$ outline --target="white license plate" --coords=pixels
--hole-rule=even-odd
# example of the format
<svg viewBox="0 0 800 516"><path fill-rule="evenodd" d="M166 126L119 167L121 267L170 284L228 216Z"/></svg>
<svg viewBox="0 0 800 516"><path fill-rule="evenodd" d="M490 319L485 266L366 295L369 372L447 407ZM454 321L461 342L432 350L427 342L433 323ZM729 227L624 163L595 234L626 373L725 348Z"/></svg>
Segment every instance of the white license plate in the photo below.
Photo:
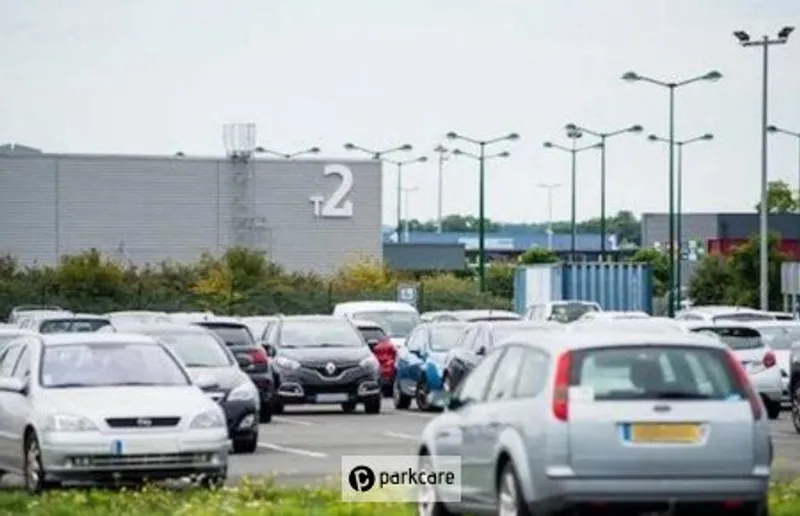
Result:
<svg viewBox="0 0 800 516"><path fill-rule="evenodd" d="M341 403L349 401L349 396L345 393L326 393L324 394L318 394L316 397L316 401L319 403Z"/></svg>

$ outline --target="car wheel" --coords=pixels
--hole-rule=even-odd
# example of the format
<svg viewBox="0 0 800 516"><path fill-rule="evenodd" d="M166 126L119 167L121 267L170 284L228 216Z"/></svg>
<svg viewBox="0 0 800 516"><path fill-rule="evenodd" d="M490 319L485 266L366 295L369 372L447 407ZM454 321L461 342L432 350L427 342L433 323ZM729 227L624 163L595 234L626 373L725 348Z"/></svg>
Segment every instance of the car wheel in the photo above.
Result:
<svg viewBox="0 0 800 516"><path fill-rule="evenodd" d="M204 488L213 490L218 489L224 486L227 476L227 470L224 470L218 473L203 475L199 481L200 486Z"/></svg>
<svg viewBox="0 0 800 516"><path fill-rule="evenodd" d="M390 398L393 396L393 383L388 383L381 386L381 392L383 396L383 397Z"/></svg>
<svg viewBox="0 0 800 516"><path fill-rule="evenodd" d="M451 378L449 375L445 375L443 379L443 389L444 391L449 393L453 391L453 386Z"/></svg>
<svg viewBox="0 0 800 516"><path fill-rule="evenodd" d="M342 403L341 406L342 410L346 413L352 413L356 410L357 404L354 402L345 402L347 403Z"/></svg>
<svg viewBox="0 0 800 516"><path fill-rule="evenodd" d="M267 403L260 407L259 422L265 424L270 423L272 419L273 407L271 404Z"/></svg>
<svg viewBox="0 0 800 516"><path fill-rule="evenodd" d="M399 382L396 378L393 384L393 402L396 409L404 410L408 409L412 398L406 395L400 390Z"/></svg>
<svg viewBox="0 0 800 516"><path fill-rule="evenodd" d="M284 405L278 401L274 401L272 404L271 415L273 414L277 415L285 413L284 412Z"/></svg>
<svg viewBox="0 0 800 516"><path fill-rule="evenodd" d="M768 399L765 399L764 401L767 413L768 419L775 420L779 418L781 410L781 406L780 402L776 402Z"/></svg>
<svg viewBox="0 0 800 516"><path fill-rule="evenodd" d="M522 496L522 493L517 475L512 463L508 462L504 467L499 480L497 491L497 512L498 516L531 516L531 512Z"/></svg>
<svg viewBox="0 0 800 516"><path fill-rule="evenodd" d="M374 398L369 399L364 402L364 407L365 413L370 414L379 414L381 410L382 397L378 396Z"/></svg>
<svg viewBox="0 0 800 516"><path fill-rule="evenodd" d="M24 475L25 487L29 494L38 494L49 488L58 487L59 483L47 481L45 471L42 463L41 450L37 437L33 433L29 433L25 440L24 449Z"/></svg>
<svg viewBox="0 0 800 516"><path fill-rule="evenodd" d="M428 402L428 396L429 392L426 380L422 379L424 380L420 380L416 387L415 396L415 401L417 408L421 411L426 411L430 410L430 405Z"/></svg>
<svg viewBox="0 0 800 516"><path fill-rule="evenodd" d="M234 440L233 445L233 449L234 453L241 454L252 454L257 450L258 446L258 434L249 439Z"/></svg>
<svg viewBox="0 0 800 516"><path fill-rule="evenodd" d="M418 492L417 511L418 516L454 516L439 499L438 501L438 494L434 484L428 483L419 486ZM421 455L419 459L419 471L423 472L432 471L432 467L429 455Z"/></svg>

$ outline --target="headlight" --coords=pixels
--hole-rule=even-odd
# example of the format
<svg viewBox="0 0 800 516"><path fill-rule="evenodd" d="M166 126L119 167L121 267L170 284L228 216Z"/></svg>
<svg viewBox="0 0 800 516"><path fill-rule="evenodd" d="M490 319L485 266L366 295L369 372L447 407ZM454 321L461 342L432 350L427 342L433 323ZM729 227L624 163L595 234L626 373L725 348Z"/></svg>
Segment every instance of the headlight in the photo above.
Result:
<svg viewBox="0 0 800 516"><path fill-rule="evenodd" d="M300 363L298 361L284 357L275 357L275 362L279 367L287 369L296 369L300 367Z"/></svg>
<svg viewBox="0 0 800 516"><path fill-rule="evenodd" d="M232 390L229 394L227 399L231 401L248 401L254 399L259 395L255 387L251 381L247 381Z"/></svg>
<svg viewBox="0 0 800 516"><path fill-rule="evenodd" d="M68 432L91 431L98 430L97 426L89 419L81 416L65 414L54 414L47 417L46 431L57 432Z"/></svg>
<svg viewBox="0 0 800 516"><path fill-rule="evenodd" d="M218 408L219 409L205 411L194 418L191 423L190 428L203 429L225 427L226 425L225 418L222 410Z"/></svg>
<svg viewBox="0 0 800 516"><path fill-rule="evenodd" d="M360 366L363 367L369 367L374 369L378 369L379 367L379 363L375 356L371 355L367 357L360 361Z"/></svg>

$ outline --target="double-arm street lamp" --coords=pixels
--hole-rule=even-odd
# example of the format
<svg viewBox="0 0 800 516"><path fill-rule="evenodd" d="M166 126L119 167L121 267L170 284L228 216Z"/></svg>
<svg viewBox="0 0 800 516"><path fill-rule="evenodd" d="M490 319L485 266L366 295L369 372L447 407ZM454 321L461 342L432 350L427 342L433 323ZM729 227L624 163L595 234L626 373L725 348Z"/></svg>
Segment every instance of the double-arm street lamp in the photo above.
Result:
<svg viewBox="0 0 800 516"><path fill-rule="evenodd" d="M680 87L701 81L707 81L712 82L721 79L723 75L718 71L712 70L704 74L686 80L670 82L659 80L644 76L632 71L627 72L622 76L623 80L630 82L646 82L668 89L669 93L669 188L668 231L669 235L668 250L669 270L668 313L669 317L673 317L676 309L675 290L675 251L674 247L675 241L675 189L674 166L674 134L675 90Z"/></svg>
<svg viewBox="0 0 800 516"><path fill-rule="evenodd" d="M396 183L397 207L396 215L397 219L397 226L396 231L398 243L402 242L401 235L402 237L402 194L404 190L403 185L403 168L407 165L427 162L428 158L424 156L421 156L416 158L400 161L398 161L387 159L382 160L387 163L395 165L397 168L397 185Z"/></svg>
<svg viewBox="0 0 800 516"><path fill-rule="evenodd" d="M553 251L553 230L552 226L553 220L553 196L554 190L559 188L563 185L560 183L538 183L537 187L547 190L548 209L547 236L548 250Z"/></svg>
<svg viewBox="0 0 800 516"><path fill-rule="evenodd" d="M606 140L615 136L628 133L639 133L643 131L642 125L633 125L629 127L609 132L604 132L594 131L578 125L571 123L566 126L566 131L576 130L596 137L600 139L602 145L600 149L601 168L600 173L600 205L601 211L600 216L601 248L601 259L605 261L607 243L606 216Z"/></svg>
<svg viewBox="0 0 800 516"><path fill-rule="evenodd" d="M682 273L681 269L682 265L682 246L683 242L682 227L682 218L683 214L682 205L683 176L682 171L682 151L684 146L690 144L702 141L709 141L713 139L713 135L710 132L705 134L684 140L675 141L674 144L677 148L676 195L676 209L677 215L676 226L677 254L674 274L676 279L675 283L680 292L682 285L681 277ZM670 143L669 139L660 137L651 133L647 139L653 142Z"/></svg>
<svg viewBox="0 0 800 516"><path fill-rule="evenodd" d="M483 140L475 139L455 132L451 132L446 135L449 140L461 140L478 146L479 150L478 154L474 154L458 149L453 149L452 154L456 156L467 156L479 161L479 205L478 226L479 226L478 259L480 292L485 292L486 283L485 280L485 161L488 159L509 157L510 153L505 151L491 155L486 155L486 147L493 144L508 141L514 141L520 138L517 133L510 133L504 136Z"/></svg>
<svg viewBox="0 0 800 516"><path fill-rule="evenodd" d="M748 32L739 30L732 33L743 47L762 47L762 106L761 129L762 142L761 163L760 228L760 308L767 311L769 307L768 260L768 166L768 146L767 142L768 136L768 63L769 47L780 44L785 44L795 28L786 26L779 31L775 40L766 35L759 40L752 41Z"/></svg>
<svg viewBox="0 0 800 516"><path fill-rule="evenodd" d="M576 175L577 154L583 151L591 149L598 149L602 147L604 143L598 143L582 147L577 147L577 141L583 136L582 132L576 129L567 129L567 137L571 139L572 143L571 147L562 146L548 141L544 142L543 147L548 148L557 149L571 154L571 231L570 260L574 262L576 259L576 229L577 225L576 216L577 190L576 185L577 173Z"/></svg>
<svg viewBox="0 0 800 516"><path fill-rule="evenodd" d="M282 158L289 160L304 155L311 155L320 153L321 151L319 147L313 147L290 153L285 153L272 150L259 146L254 149L256 153L267 154Z"/></svg>
<svg viewBox="0 0 800 516"><path fill-rule="evenodd" d="M788 130L772 125L767 127L767 132L774 134L782 134L795 137L798 141L798 191L800 196L800 132L796 132ZM800 202L798 206L798 211L800 211Z"/></svg>

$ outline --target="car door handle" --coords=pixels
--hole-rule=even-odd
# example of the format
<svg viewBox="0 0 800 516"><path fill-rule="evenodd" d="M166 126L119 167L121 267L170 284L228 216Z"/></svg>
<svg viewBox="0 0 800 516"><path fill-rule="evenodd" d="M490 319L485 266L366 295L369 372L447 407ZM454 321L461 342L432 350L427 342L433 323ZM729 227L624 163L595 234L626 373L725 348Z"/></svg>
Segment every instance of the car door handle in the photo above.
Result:
<svg viewBox="0 0 800 516"><path fill-rule="evenodd" d="M436 433L436 437L439 438L448 438L453 436L454 435L452 432L448 431L440 431Z"/></svg>

